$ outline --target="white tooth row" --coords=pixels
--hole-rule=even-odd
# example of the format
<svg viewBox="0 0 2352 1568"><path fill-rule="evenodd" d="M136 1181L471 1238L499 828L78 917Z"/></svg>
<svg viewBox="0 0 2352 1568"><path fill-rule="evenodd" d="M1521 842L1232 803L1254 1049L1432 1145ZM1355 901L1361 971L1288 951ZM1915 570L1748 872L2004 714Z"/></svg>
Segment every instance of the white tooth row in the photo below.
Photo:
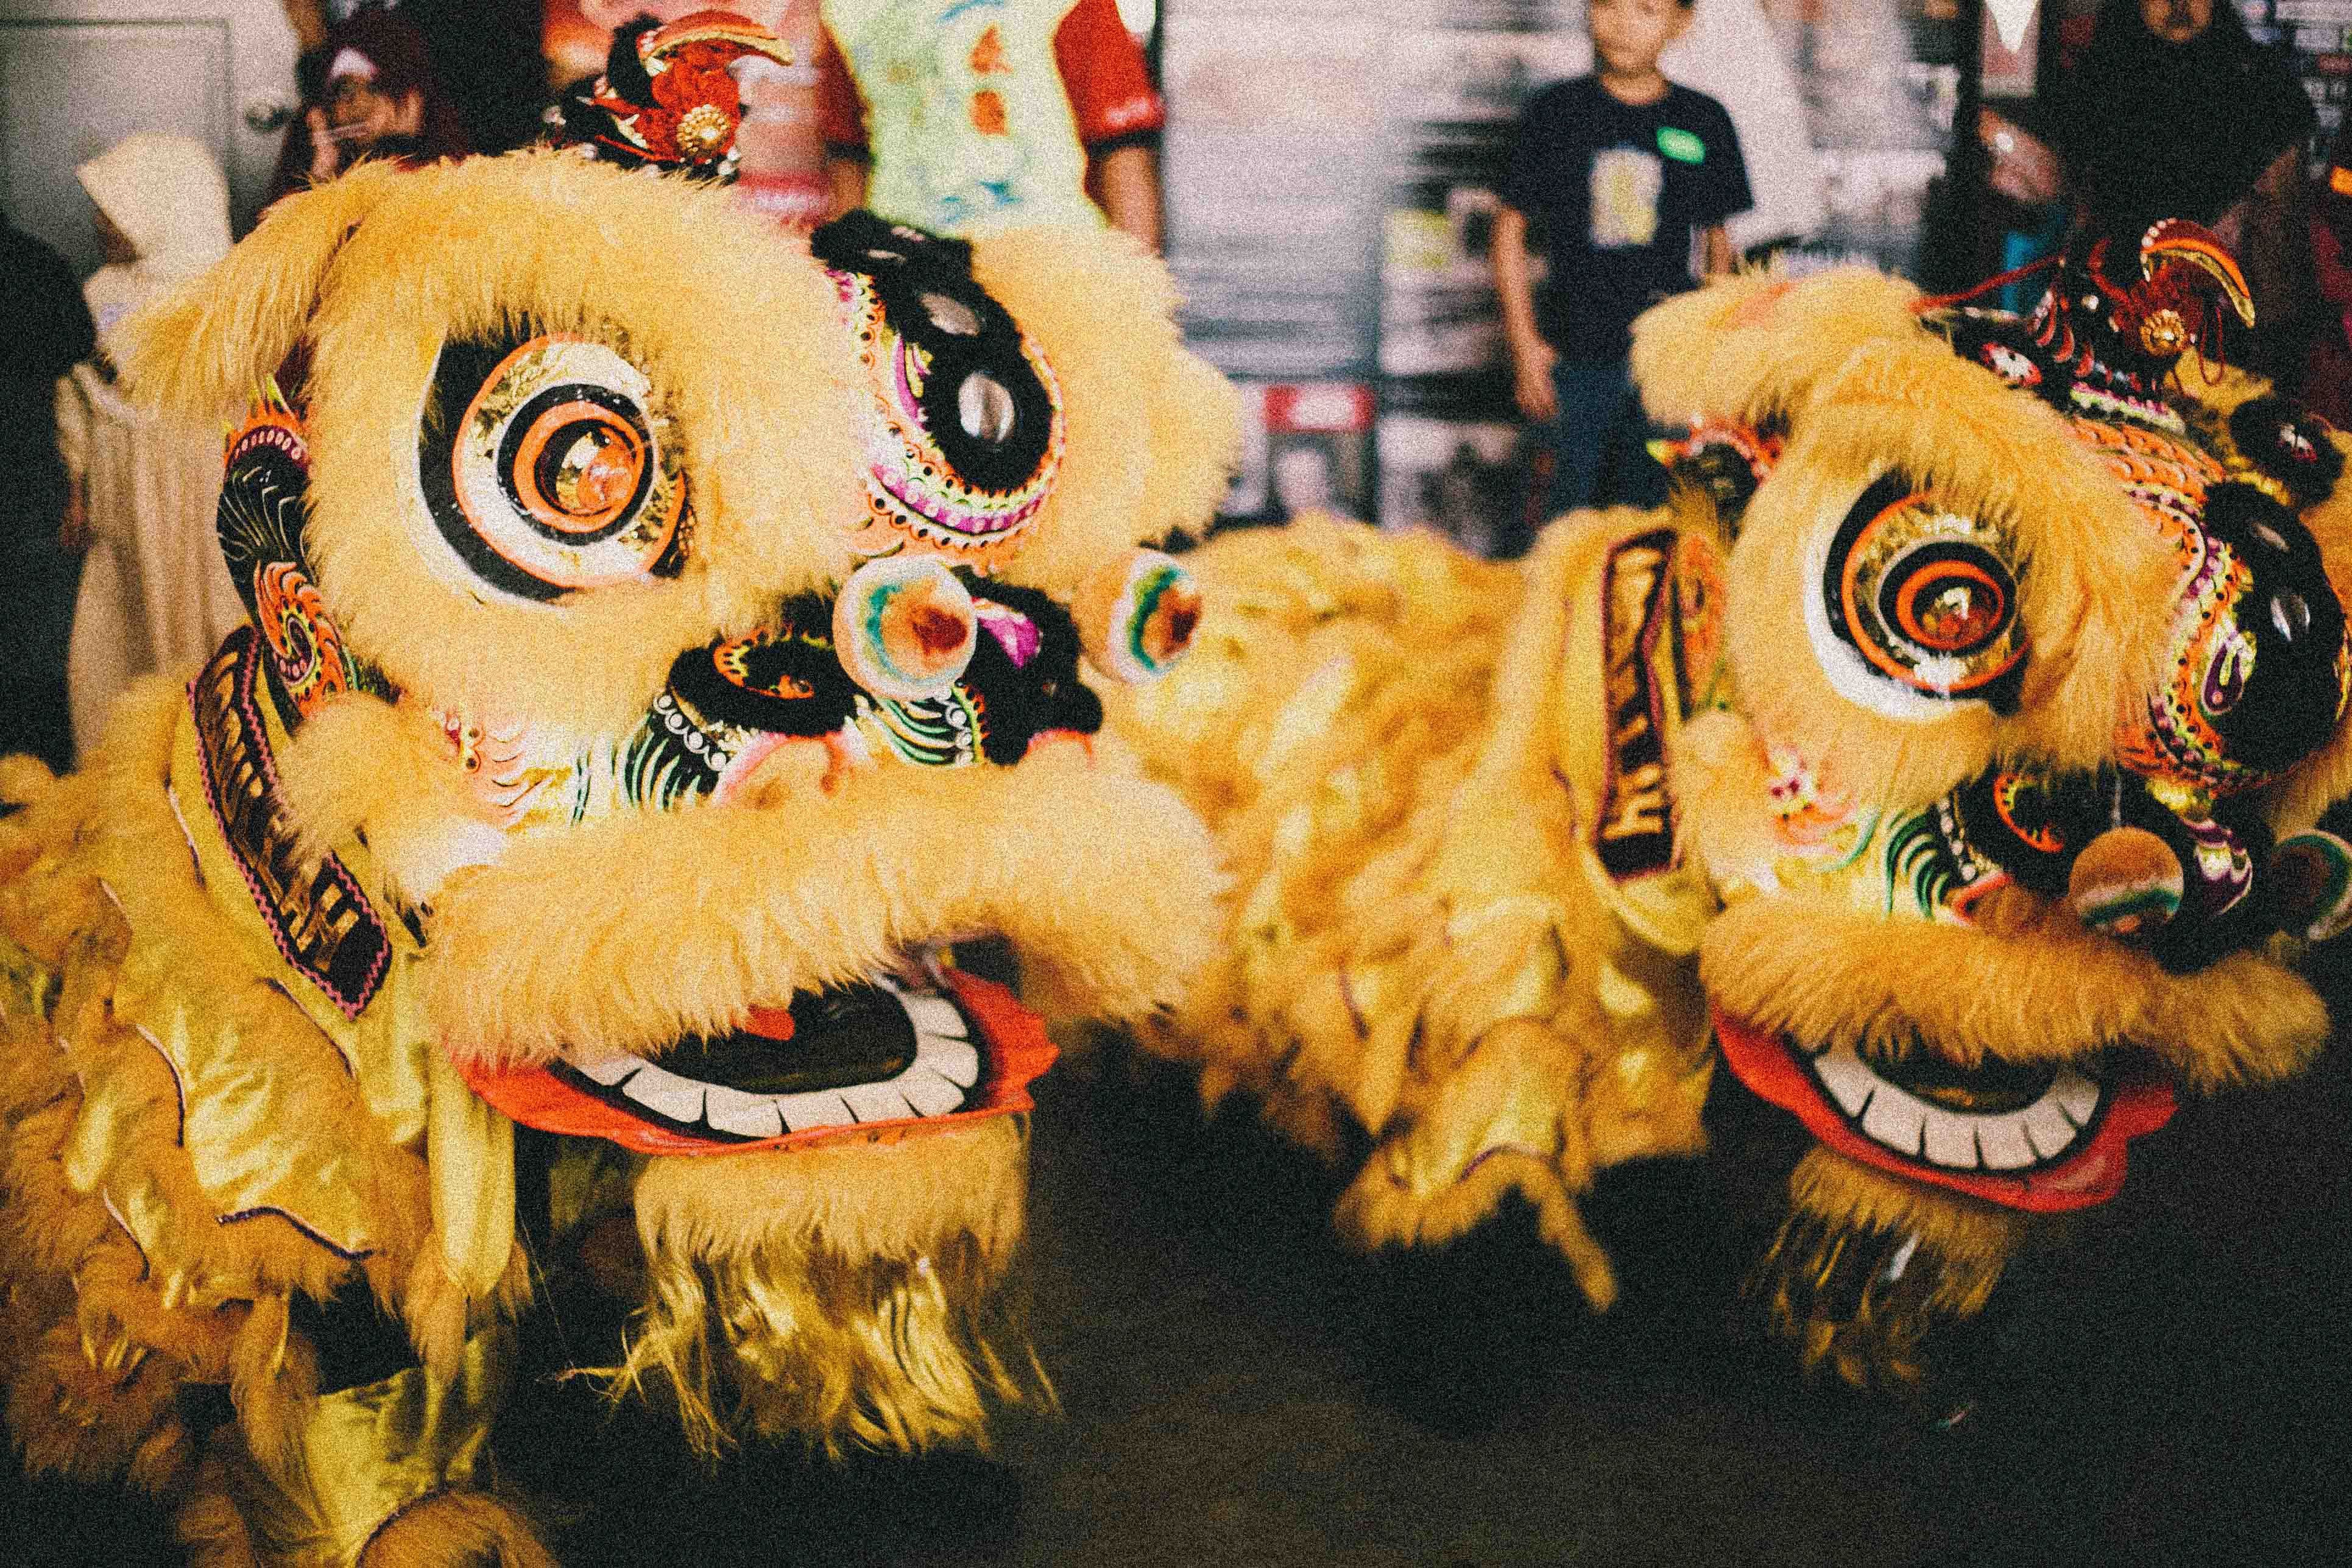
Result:
<svg viewBox="0 0 2352 1568"><path fill-rule="evenodd" d="M1811 1058L1811 1070L1842 1110L1871 1139L1900 1153L1944 1169L2011 1171L2056 1159L2094 1120L2103 1096L2097 1083L2071 1068L2062 1069L2043 1095L2020 1110L1988 1113L1959 1112L1925 1100L1875 1073L1850 1044L1840 1044Z"/></svg>
<svg viewBox="0 0 2352 1568"><path fill-rule="evenodd" d="M914 1026L918 1047L912 1062L894 1078L836 1089L787 1094L757 1094L688 1079L633 1053L606 1048L567 1051L565 1062L584 1077L684 1127L704 1124L719 1132L752 1140L855 1124L941 1116L961 1110L980 1075L981 1061L961 1014L945 997L907 991L887 978L877 982L896 998Z"/></svg>

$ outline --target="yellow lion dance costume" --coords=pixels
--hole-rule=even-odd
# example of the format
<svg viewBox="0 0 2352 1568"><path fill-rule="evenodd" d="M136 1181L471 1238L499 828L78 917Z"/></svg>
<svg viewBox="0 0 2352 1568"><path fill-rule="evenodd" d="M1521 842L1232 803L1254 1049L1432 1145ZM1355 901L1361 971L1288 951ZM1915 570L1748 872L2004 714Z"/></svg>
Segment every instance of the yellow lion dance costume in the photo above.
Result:
<svg viewBox="0 0 2352 1568"><path fill-rule="evenodd" d="M1181 652L1199 607L1174 563L1135 546L1213 506L1233 425L1229 393L1178 344L1165 271L1113 236L1028 232L967 246L856 216L795 242L711 188L544 151L409 173L372 166L284 203L217 268L147 320L126 378L150 401L203 417L268 388L230 441L220 531L254 616L191 681L151 684L123 702L101 753L70 778L10 763L0 828L0 1142L7 1421L30 1464L163 1492L208 1563L540 1561L521 1514L488 1494L485 1447L531 1275L517 1213L538 1212L556 1239L633 1209L643 1306L616 1382L662 1391L706 1447L730 1428L906 1448L979 1435L985 1399L1044 1393L998 1288L1022 1238L1029 1082L1052 1057L1037 1018L942 955L968 936L1008 937L1039 1005L1117 1020L1171 1004L1214 940L1213 845L1190 810L1122 759L1077 668L1144 679ZM413 1365L348 1388L320 1371L332 1319L382 1321ZM205 1384L226 1390L219 1425L191 1420Z"/></svg>
<svg viewBox="0 0 2352 1568"><path fill-rule="evenodd" d="M1113 722L1212 822L1233 875L1223 960L1147 1045L1201 1066L1207 1098L1244 1090L1289 1134L1335 1158L1370 1134L1338 1219L1361 1245L1444 1240L1520 1192L1596 1307L1612 1300L1615 1275L1576 1206L1598 1170L1643 1156L1696 1154L1717 1060L1812 1134L1762 1287L1778 1325L1855 1382L1915 1380L1927 1323L1976 1311L2029 1226L2116 1191L2128 1140L2167 1119L2172 1089L2284 1079L2321 1048L2328 1026L2319 997L2265 945L2342 929L2352 850L2314 825L2352 782L2343 602L2352 595L2352 502L2333 435L2196 352L2218 310L2247 306L2237 268L2200 230L2165 224L2137 256L2075 259L2029 317L1972 310L1864 271L1730 279L1653 310L1635 328L1635 378L1657 417L1692 422L1670 508L1563 518L1520 563L1471 561L1440 541L1323 521L1214 540L1191 559L1211 605L1194 656L1173 680L1116 700Z"/></svg>

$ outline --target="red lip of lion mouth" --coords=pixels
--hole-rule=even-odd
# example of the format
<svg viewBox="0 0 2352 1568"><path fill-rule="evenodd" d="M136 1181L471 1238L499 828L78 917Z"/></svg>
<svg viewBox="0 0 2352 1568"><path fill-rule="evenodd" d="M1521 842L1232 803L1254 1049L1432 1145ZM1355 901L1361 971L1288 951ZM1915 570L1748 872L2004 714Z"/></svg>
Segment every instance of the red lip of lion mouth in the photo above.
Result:
<svg viewBox="0 0 2352 1568"><path fill-rule="evenodd" d="M656 1059L608 1047L575 1047L547 1065L502 1067L461 1060L457 1071L477 1095L513 1121L544 1131L608 1141L634 1152L663 1155L727 1154L802 1149L844 1141L890 1142L1032 1108L1028 1088L1056 1058L1042 1022L1001 985L953 969L940 969L929 983L889 974L859 984L794 995L790 1008L760 1009L751 1025L721 1039L685 1041Z"/></svg>
<svg viewBox="0 0 2352 1568"><path fill-rule="evenodd" d="M1712 1016L1726 1063L1748 1089L1795 1115L1822 1146L1866 1165L2015 1209L2053 1213L2103 1204L2119 1192L2127 1172L2127 1142L2168 1122L2177 1106L2170 1084L2146 1066L2125 1067L2112 1075L2071 1064L2023 1074L1990 1063L1973 1071L1939 1062L1933 1076L1956 1086L1980 1079L1992 1091L1980 1097L1952 1095L1924 1084L1906 1085L1906 1074L1879 1068L1847 1044L1809 1053L1788 1036L1758 1026L1717 1008ZM1964 1108L1967 1100L1979 1098L1994 1109Z"/></svg>

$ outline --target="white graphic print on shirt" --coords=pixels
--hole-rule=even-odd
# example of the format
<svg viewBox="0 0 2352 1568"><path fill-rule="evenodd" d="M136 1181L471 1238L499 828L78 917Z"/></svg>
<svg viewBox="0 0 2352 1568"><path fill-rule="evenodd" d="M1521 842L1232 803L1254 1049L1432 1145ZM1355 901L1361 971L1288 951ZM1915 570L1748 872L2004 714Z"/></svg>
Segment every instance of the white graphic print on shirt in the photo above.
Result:
<svg viewBox="0 0 2352 1568"><path fill-rule="evenodd" d="M1616 248L1648 246L1655 237L1659 224L1659 201L1663 187L1664 166L1656 153L1636 147L1622 145L1593 153L1590 184L1591 244L1596 248Z"/></svg>

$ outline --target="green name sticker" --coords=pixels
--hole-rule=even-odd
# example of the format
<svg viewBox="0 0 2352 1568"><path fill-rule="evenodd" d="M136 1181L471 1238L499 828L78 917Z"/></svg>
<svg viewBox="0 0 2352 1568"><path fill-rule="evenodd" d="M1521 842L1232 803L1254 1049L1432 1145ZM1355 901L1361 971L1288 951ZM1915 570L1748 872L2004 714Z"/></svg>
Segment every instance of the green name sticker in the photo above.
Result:
<svg viewBox="0 0 2352 1568"><path fill-rule="evenodd" d="M1706 145L1700 137L1685 130L1672 127L1661 127L1656 133L1656 145L1661 153L1678 162L1694 164L1702 163L1706 156Z"/></svg>

